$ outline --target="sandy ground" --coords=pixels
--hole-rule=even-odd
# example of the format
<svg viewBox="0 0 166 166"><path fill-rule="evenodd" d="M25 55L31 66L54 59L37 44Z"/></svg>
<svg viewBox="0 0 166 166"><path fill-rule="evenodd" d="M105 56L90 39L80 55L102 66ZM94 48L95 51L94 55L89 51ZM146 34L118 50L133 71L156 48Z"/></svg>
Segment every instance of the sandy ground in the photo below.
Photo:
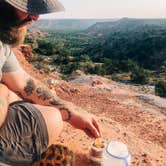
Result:
<svg viewBox="0 0 166 166"><path fill-rule="evenodd" d="M135 94L129 91L125 87L117 85L117 88L113 85L114 89L108 91L90 87L89 85L81 85L72 83L71 88L71 92L68 87L68 92L63 91L66 88L59 89L59 96L67 100L72 102L90 112L96 115L100 124L103 137L108 140L117 140L125 143L128 147L132 156L131 165L136 166L162 166L166 165L166 118L162 112L166 110L159 108L155 106L142 101L135 97ZM88 161L89 146L94 141L89 138L82 132L74 129L70 125L65 125L64 131L62 133L59 139L60 142L69 145L77 154L77 161L76 165L82 166L86 166L91 165ZM72 93L72 86L74 89L78 89L78 93ZM116 83L110 83L110 86Z"/></svg>
<svg viewBox="0 0 166 166"><path fill-rule="evenodd" d="M98 82L92 80L92 81L83 82L79 83L79 81L73 82L68 83L64 81L59 81L55 88L57 92L58 96L68 101L70 101L81 107L96 116L101 127L102 134L104 138L110 141L115 140L125 143L128 147L132 157L131 162L131 166L166 166L166 119L165 115L166 109L145 101L137 97L138 93L132 91L125 85L120 84L100 78L97 77ZM94 140L87 137L82 131L74 129L69 124L64 124L64 129L56 143L61 143L67 145L75 152L76 156L76 166L91 166L88 160L89 152L89 146ZM41 74L41 72L34 72L29 64L19 57L20 60L26 70L33 75L39 79L46 78L46 75ZM162 100L166 102L166 99Z"/></svg>

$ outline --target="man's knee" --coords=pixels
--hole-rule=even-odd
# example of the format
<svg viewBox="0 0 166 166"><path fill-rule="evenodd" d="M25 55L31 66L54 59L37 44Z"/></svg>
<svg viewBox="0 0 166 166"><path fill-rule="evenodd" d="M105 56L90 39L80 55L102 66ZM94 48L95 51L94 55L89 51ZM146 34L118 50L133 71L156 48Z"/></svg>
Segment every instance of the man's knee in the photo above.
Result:
<svg viewBox="0 0 166 166"><path fill-rule="evenodd" d="M56 142L56 140L62 131L63 127L63 123L62 118L60 113L57 109L51 108L47 111L47 116L46 114L45 119L47 126L49 138L49 144L55 144Z"/></svg>
<svg viewBox="0 0 166 166"><path fill-rule="evenodd" d="M50 126L53 127L53 133L56 133L57 131L57 135L58 137L61 132L63 128L63 122L62 117L60 111L54 108L51 110L50 108L50 114L48 120Z"/></svg>

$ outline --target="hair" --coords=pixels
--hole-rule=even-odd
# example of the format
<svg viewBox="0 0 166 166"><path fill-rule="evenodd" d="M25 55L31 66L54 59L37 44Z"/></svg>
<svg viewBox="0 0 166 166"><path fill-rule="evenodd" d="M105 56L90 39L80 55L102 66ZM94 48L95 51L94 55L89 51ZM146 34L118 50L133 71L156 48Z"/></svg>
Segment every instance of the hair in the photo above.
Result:
<svg viewBox="0 0 166 166"><path fill-rule="evenodd" d="M16 14L16 9L12 6L3 0L0 0L0 41L1 41L5 44L13 45L17 45L22 42L23 42L26 31L26 28L23 28L19 29L18 26L18 18Z"/></svg>
<svg viewBox="0 0 166 166"><path fill-rule="evenodd" d="M0 0L0 27L4 27L2 28L8 29L12 26L14 26L14 25L17 21L17 17L15 12L15 8L3 0Z"/></svg>

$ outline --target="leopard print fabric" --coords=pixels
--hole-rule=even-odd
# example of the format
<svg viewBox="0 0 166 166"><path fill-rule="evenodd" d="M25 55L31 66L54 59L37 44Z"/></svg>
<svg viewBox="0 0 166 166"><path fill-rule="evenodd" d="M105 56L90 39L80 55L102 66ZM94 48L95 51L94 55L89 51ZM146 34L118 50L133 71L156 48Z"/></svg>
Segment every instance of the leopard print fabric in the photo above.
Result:
<svg viewBox="0 0 166 166"><path fill-rule="evenodd" d="M75 160L73 152L66 147L62 145L52 145L43 153L42 154L42 155L35 160L31 166L74 166Z"/></svg>

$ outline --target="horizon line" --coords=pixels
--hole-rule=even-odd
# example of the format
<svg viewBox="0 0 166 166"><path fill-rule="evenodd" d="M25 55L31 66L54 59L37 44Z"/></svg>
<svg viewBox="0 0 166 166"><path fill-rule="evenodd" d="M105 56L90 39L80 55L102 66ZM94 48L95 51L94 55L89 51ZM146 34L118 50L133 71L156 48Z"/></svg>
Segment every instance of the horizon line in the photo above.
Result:
<svg viewBox="0 0 166 166"><path fill-rule="evenodd" d="M122 17L118 18L114 17L110 18L112 17L108 18L67 18L69 17L63 18L42 18L42 17L39 19L51 19L49 20L54 19L78 19L76 20L81 19L85 19L83 20L87 19L86 20L90 19L88 20L93 19L102 19L100 20L104 19L102 20L107 19L125 19L123 18L130 19L166 19L166 16L165 18L159 17L153 17L155 18L148 17L150 18L146 17L148 18L140 17Z"/></svg>

